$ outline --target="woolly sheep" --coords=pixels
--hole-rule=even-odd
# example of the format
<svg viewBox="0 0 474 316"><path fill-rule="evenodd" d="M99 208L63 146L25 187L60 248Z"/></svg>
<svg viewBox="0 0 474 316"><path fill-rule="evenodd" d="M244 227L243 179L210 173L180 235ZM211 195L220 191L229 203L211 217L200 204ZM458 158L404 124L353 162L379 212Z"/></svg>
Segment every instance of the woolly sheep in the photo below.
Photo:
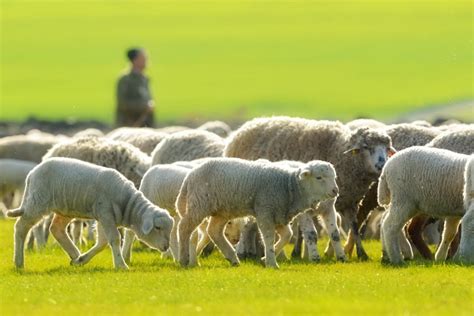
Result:
<svg viewBox="0 0 474 316"><path fill-rule="evenodd" d="M24 244L27 233L44 215L55 213L51 229L52 234L69 256L73 265L82 265L86 263L109 243L113 253L114 268L128 268L123 259L120 247L121 237L117 227L125 227L133 230L141 240L151 247L166 251L169 245L169 237L173 224L173 220L168 212L153 205L135 188L133 184L117 171L74 159L64 158L51 158L34 168L28 176L24 196L20 207L6 213L12 217L21 217L16 221L14 234L15 242L14 262L17 268L22 268L24 264ZM82 255L67 235L66 229L71 219L75 217L89 219L95 219L98 223L98 236L96 244L88 251Z"/></svg>
<svg viewBox="0 0 474 316"><path fill-rule="evenodd" d="M210 121L205 123L198 127L198 129L208 131L214 133L219 136L223 138L225 138L229 136L232 131L230 127L225 123L221 121Z"/></svg>
<svg viewBox="0 0 474 316"><path fill-rule="evenodd" d="M474 264L474 155L471 156L467 165L466 165L464 177L464 193L463 191L464 206L466 210L466 214L462 217L462 228L461 239L459 247L459 260L464 263L470 264Z"/></svg>
<svg viewBox="0 0 474 316"><path fill-rule="evenodd" d="M149 128L143 128L121 127L110 132L106 137L114 140L123 141L128 143L140 149L140 150L148 155L150 155L155 148L162 140L168 136L168 134L163 132L159 132L153 129Z"/></svg>
<svg viewBox="0 0 474 316"><path fill-rule="evenodd" d="M25 183L26 178L28 174L37 164L33 162L13 159L0 159L0 202L4 201L4 198L8 195L12 196L17 193L21 195L23 194Z"/></svg>
<svg viewBox="0 0 474 316"><path fill-rule="evenodd" d="M336 175L334 168L330 163L321 161L313 161L308 163L301 169L287 168L262 162L253 162L232 158L211 159L193 170L185 178L176 202L177 210L181 218L178 228L179 244L179 261L182 266L187 266L191 262L198 262L190 258L189 247L189 242L191 234L204 219L210 216L208 231L209 236L232 265L238 265L239 261L234 249L223 234L224 227L229 219L246 216L254 216L262 234L265 246L265 265L271 267L278 267L276 257L282 250L291 237L292 232L289 223L298 214L312 207L321 201L338 196L338 190L335 180ZM333 227L333 245L339 258L343 259L344 255L339 238L339 232L335 223L335 211L328 217ZM278 243L274 246L275 229L280 236Z"/></svg>
<svg viewBox="0 0 474 316"><path fill-rule="evenodd" d="M386 126L384 129L390 137L395 150L401 150L415 146L421 146L428 143L440 133L437 129L430 127L422 126L411 123L402 123ZM379 206L377 202L377 183L372 184L361 203L359 209L358 217L360 226L368 216L368 214ZM415 247L419 250L420 254L427 258L431 255L430 250L422 240L421 231L422 233L423 228L416 225L417 220L416 218L412 220L413 225L409 227L409 231L415 231L419 230L419 238L412 237Z"/></svg>
<svg viewBox="0 0 474 316"><path fill-rule="evenodd" d="M384 128L386 127L385 123L372 119L356 119L346 123L347 127L352 130L356 130L356 129L365 127L374 128Z"/></svg>
<svg viewBox="0 0 474 316"><path fill-rule="evenodd" d="M0 139L0 159L13 159L29 161L39 163L44 155L51 147L60 142L61 138L51 136L43 137L32 135L16 135L5 137Z"/></svg>
<svg viewBox="0 0 474 316"><path fill-rule="evenodd" d="M172 134L177 132L186 131L184 130L188 130L191 128L184 126L167 126L161 128L155 129L156 131L168 134Z"/></svg>
<svg viewBox="0 0 474 316"><path fill-rule="evenodd" d="M167 164L179 161L186 161L209 157L221 157L225 143L223 139L215 134L210 132L198 130L186 130L169 135L159 144L152 153L152 165L161 164Z"/></svg>
<svg viewBox="0 0 474 316"><path fill-rule="evenodd" d="M376 180L389 155L393 150L390 138L384 131L368 128L359 128L352 131L340 122L318 121L286 117L274 117L272 118L260 118L249 121L232 134L224 151L224 155L228 157L235 157L253 160L260 158L265 158L274 161L287 159L305 162L317 159L327 161L333 164L337 173L337 180L341 194L337 200L333 199L319 204L319 210L324 213L335 212L335 207L350 224L350 230L349 241L354 240L357 246L357 256L362 259L369 258L363 248L358 229L358 224L356 216L359 202L367 191L371 183ZM332 255L332 248L328 247L325 255ZM349 242L345 247L348 253L351 249Z"/></svg>
<svg viewBox="0 0 474 316"><path fill-rule="evenodd" d="M402 229L408 220L418 214L422 213L436 217L446 217L446 223L443 235L443 239L434 257L438 261L446 259L448 247L455 234L461 217L465 212L462 200L464 168L470 156L452 152L447 150L415 146L401 151L388 161L382 172L378 187L378 200L379 204L386 207L387 213L382 223L382 246L391 263L398 264L403 262L398 238L404 239Z"/></svg>
<svg viewBox="0 0 474 316"><path fill-rule="evenodd" d="M51 148L44 157L44 160L53 157L62 157L73 158L92 163L97 165L114 169L118 171L134 183L137 189L139 187L142 177L148 169L150 164L150 158L144 153L135 147L125 142L112 140L106 138L88 137L83 137L60 143Z"/></svg>
<svg viewBox="0 0 474 316"><path fill-rule="evenodd" d="M144 176L140 186L140 190L146 198L156 205L168 211L174 218L175 224L171 233L170 243L171 256L177 260L178 256L178 250L177 227L179 221L179 217L175 209L176 201L178 195L182 184L185 178L192 168L182 167L176 164L169 164L167 165L158 165L150 168ZM225 232L227 237L234 243L239 239L240 229L244 223L243 219L235 219L227 223ZM193 245L198 255L202 250L210 241L205 227L201 227L199 232L200 238L198 245ZM123 249L124 257L128 263L130 260L130 251L133 240L132 232L126 231Z"/></svg>

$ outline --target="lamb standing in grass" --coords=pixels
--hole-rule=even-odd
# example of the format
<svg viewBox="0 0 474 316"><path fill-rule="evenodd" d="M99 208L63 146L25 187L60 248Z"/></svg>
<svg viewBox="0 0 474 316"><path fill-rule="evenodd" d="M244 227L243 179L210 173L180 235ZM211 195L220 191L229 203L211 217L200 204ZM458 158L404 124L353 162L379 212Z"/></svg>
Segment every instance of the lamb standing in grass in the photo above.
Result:
<svg viewBox="0 0 474 316"><path fill-rule="evenodd" d="M399 152L392 158L388 162L384 168L378 184L378 202L387 208L387 213L382 223L382 246L392 264L399 264L403 262L399 241L401 235L403 243L407 243L403 235L402 229L409 219L421 213L436 217L446 217L446 223L442 242L435 255L435 260L440 261L446 259L449 244L456 233L457 224L465 212L463 201L464 170L469 156L452 152L447 150L423 147L412 147Z"/></svg>
<svg viewBox="0 0 474 316"><path fill-rule="evenodd" d="M117 227L125 227L133 230L141 240L151 247L166 251L169 245L169 237L173 224L173 220L167 211L159 209L147 200L142 193L135 189L134 185L117 171L74 159L62 158L51 158L34 168L28 176L24 197L19 208L9 211L7 215L13 217L20 217L16 222L14 235L15 243L14 260L17 268L22 268L24 264L24 249L25 239L30 229L45 215L55 213L50 231L69 256L72 264L81 265L86 263L109 243L113 253L114 268L127 268L120 246L121 237ZM67 226L73 218L95 219L98 223L98 235L96 244L88 251L82 255L66 233Z"/></svg>
<svg viewBox="0 0 474 316"><path fill-rule="evenodd" d="M152 154L152 165L161 164L167 164L179 161L187 161L209 157L221 157L224 149L224 139L213 133L201 130L184 130L170 135L161 142L155 149Z"/></svg>
<svg viewBox="0 0 474 316"><path fill-rule="evenodd" d="M346 251L350 254L354 241L356 245L358 258L367 259L368 257L363 248L360 236L358 232L359 225L357 219L358 204L368 190L371 183L377 180L378 176L390 154L393 150L390 138L384 131L368 128L359 128L353 131L339 122L318 121L286 117L273 117L271 118L259 118L248 122L231 135L224 152L226 157L235 157L253 160L264 158L274 161L285 160L285 159L305 162L318 159L330 162L334 165L338 176L337 180L341 192L337 201L333 199L322 203L318 206L322 213L335 212L336 208L350 224L350 232L349 239L346 245ZM331 255L333 249L329 247L325 250L327 255Z"/></svg>
<svg viewBox="0 0 474 316"><path fill-rule="evenodd" d="M459 260L464 263L470 264L474 264L474 155L471 155L470 159L466 167L464 178L465 182L464 187L464 206L466 210L466 214L462 217L461 239L459 247Z"/></svg>
<svg viewBox="0 0 474 316"><path fill-rule="evenodd" d="M290 239L292 234L289 223L298 214L317 205L321 201L336 197L338 193L335 170L331 164L323 161L313 161L305 164L303 168L295 169L262 162L253 162L237 159L222 158L211 160L192 170L185 179L180 191L176 204L181 220L178 227L179 245L179 260L182 266L188 266L189 262L196 261L189 258L189 242L191 234L204 219L210 216L208 231L209 235L212 240L232 265L239 265L239 260L234 249L224 235L224 227L229 219L247 216L254 216L262 234L265 246L265 265L271 267L277 267L276 256ZM332 242L338 258L343 259L344 253L340 243L339 232L336 223L335 211L327 214L327 227L331 227ZM275 229L280 236L278 243L274 245Z"/></svg>
<svg viewBox="0 0 474 316"><path fill-rule="evenodd" d="M144 176L140 186L140 190L146 198L156 205L166 210L174 217L175 223L172 230L170 240L170 250L173 258L178 259L178 245L177 226L179 221L179 217L175 209L176 205L176 200L183 182L188 173L196 166L207 160L205 159L195 162L186 162L187 167L182 167L180 162L172 164L162 165L157 165L149 169ZM225 231L226 237L233 243L239 240L240 230L244 223L244 219L233 219L227 223ZM207 222L204 222L199 228L199 244L197 238L193 238L193 244L190 251L196 252L198 256L202 250L210 241L206 231ZM130 262L131 248L134 237L132 232L127 229L124 240L123 252L126 262Z"/></svg>

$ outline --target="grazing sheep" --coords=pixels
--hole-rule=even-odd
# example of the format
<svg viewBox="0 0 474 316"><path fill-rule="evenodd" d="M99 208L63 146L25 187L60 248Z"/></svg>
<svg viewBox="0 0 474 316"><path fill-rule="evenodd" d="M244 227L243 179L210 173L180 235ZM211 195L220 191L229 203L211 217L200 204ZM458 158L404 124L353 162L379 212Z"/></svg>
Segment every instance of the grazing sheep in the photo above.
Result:
<svg viewBox="0 0 474 316"><path fill-rule="evenodd" d="M466 214L463 216L462 221L461 230L462 228L461 238L459 248L459 260L464 263L469 264L474 264L474 155L471 156L465 170L464 179L464 192L463 196L464 200L464 206L466 210Z"/></svg>
<svg viewBox="0 0 474 316"><path fill-rule="evenodd" d="M205 123L198 127L199 130L203 130L211 132L223 138L225 138L229 136L232 131L230 127L225 123L221 121L210 121Z"/></svg>
<svg viewBox="0 0 474 316"><path fill-rule="evenodd" d="M225 143L223 139L215 134L210 132L198 130L184 130L170 135L161 142L155 149L152 154L152 165L161 164L167 164L179 161L187 161L209 157L221 157Z"/></svg>
<svg viewBox="0 0 474 316"><path fill-rule="evenodd" d="M61 138L49 136L23 135L7 136L0 139L0 159L13 159L29 161L40 163L44 155L51 147L60 142Z"/></svg>
<svg viewBox="0 0 474 316"><path fill-rule="evenodd" d="M6 207L11 208L11 203L6 202L4 198L9 198L13 197L17 194L22 195L24 190L25 182L26 178L28 174L37 164L33 162L13 159L0 159L0 203L4 202L3 203Z"/></svg>
<svg viewBox="0 0 474 316"><path fill-rule="evenodd" d="M137 189L139 187L142 177L148 169L150 164L150 158L144 153L135 147L125 142L112 140L106 138L88 137L83 137L60 143L51 148L44 157L44 160L54 157L62 157L73 158L92 163L101 166L114 169L118 171L134 183Z"/></svg>
<svg viewBox="0 0 474 316"><path fill-rule="evenodd" d="M64 158L51 158L34 168L28 176L23 200L19 208L9 211L7 215L13 217L20 217L15 224L15 247L14 260L17 268L22 268L24 264L24 245L27 232L45 215L55 213L51 229L52 234L69 256L72 264L79 265L85 264L108 244L112 249L115 268L128 268L123 259L120 247L121 237L117 227L125 227L133 230L141 240L151 247L166 251L169 245L169 237L173 224L173 220L167 211L158 208L151 203L135 188L133 184L117 171L74 159ZM96 244L88 251L82 255L66 233L67 226L72 218L96 219L98 223L98 235Z"/></svg>
<svg viewBox="0 0 474 316"><path fill-rule="evenodd" d="M155 148L162 140L168 136L168 134L163 132L159 132L151 128L141 128L121 127L110 132L106 137L114 140L123 141L128 143L136 147L149 156Z"/></svg>
<svg viewBox="0 0 474 316"><path fill-rule="evenodd" d="M182 184L185 178L192 168L182 167L176 164L158 165L150 168L144 176L140 186L140 190L146 198L156 205L166 210L174 217L175 223L171 232L170 241L170 250L173 258L177 260L178 256L178 250L177 227L179 221L179 217L175 209L176 201L178 195ZM243 219L233 219L227 223L225 231L226 235L233 244L239 239L241 227L244 223ZM200 236L198 244L193 244L194 250L199 255L203 248L208 244L210 240L207 234L205 224L200 229L199 234ZM133 242L134 237L132 232L127 230L124 239L123 252L126 262L130 262L131 247Z"/></svg>
<svg viewBox="0 0 474 316"><path fill-rule="evenodd" d="M263 158L275 161L288 159L305 162L317 159L327 161L333 164L336 168L338 185L341 193L337 201L333 199L319 204L319 210L324 213L335 212L335 207L350 224L350 230L349 239L346 245L346 252L350 254L354 241L357 246L357 256L362 259L368 258L363 247L358 231L359 227L357 217L358 203L366 193L371 183L375 181L389 156L393 151L390 138L384 131L367 128L359 128L352 131L340 122L318 121L286 117L257 118L248 122L231 135L223 154L228 157L235 157L253 160ZM332 250L329 246L326 250L326 255L331 255Z"/></svg>
<svg viewBox="0 0 474 316"><path fill-rule="evenodd" d="M89 128L79 131L73 135L74 138L87 137L104 137L104 133L100 130L95 128Z"/></svg>
<svg viewBox="0 0 474 316"><path fill-rule="evenodd" d="M464 168L470 156L452 152L447 150L415 146L401 151L388 161L382 172L378 187L378 202L387 208L387 213L382 223L382 246L391 263L398 264L403 262L398 238L403 234L402 229L409 219L421 213L436 217L446 217L442 241L434 257L438 261L446 259L449 244L456 233L458 223L465 212L462 200Z"/></svg>
<svg viewBox="0 0 474 316"><path fill-rule="evenodd" d="M334 168L330 163L321 161L312 161L306 164L300 169L290 168L262 162L252 162L239 159L224 158L210 160L191 171L185 179L176 202L177 210L181 218L178 228L179 244L179 261L182 266L188 266L190 262L198 262L190 258L189 247L189 242L191 234L204 219L210 216L208 234L212 240L232 265L239 265L239 260L234 249L224 235L224 227L229 219L247 216L254 216L262 234L265 246L265 265L271 267L278 267L276 257L290 239L292 234L289 223L298 214L317 205L321 201L338 196L338 190L335 179L336 175ZM340 243L339 232L336 223L335 211L325 216L328 222L326 226L332 228L331 235L332 244L339 259L344 260L345 256ZM280 236L278 243L274 245L275 229Z"/></svg>

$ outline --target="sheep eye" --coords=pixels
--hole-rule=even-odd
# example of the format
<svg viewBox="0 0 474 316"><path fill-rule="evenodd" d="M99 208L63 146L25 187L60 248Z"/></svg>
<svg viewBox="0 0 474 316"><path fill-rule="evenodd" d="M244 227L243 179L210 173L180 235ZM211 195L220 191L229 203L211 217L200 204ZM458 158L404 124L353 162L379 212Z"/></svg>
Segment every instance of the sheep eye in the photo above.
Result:
<svg viewBox="0 0 474 316"><path fill-rule="evenodd" d="M366 145L363 145L362 148L366 150L370 148Z"/></svg>
<svg viewBox="0 0 474 316"><path fill-rule="evenodd" d="M155 227L156 230L161 230L161 227L157 227L159 226Z"/></svg>
<svg viewBox="0 0 474 316"><path fill-rule="evenodd" d="M322 180L322 177L321 176L317 176L316 179L318 180Z"/></svg>

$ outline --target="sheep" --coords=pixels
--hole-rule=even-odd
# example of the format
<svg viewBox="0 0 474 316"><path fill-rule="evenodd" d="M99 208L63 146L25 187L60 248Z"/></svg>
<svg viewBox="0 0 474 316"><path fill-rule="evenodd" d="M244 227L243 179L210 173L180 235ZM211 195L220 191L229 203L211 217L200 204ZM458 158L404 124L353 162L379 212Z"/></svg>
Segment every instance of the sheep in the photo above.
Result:
<svg viewBox="0 0 474 316"><path fill-rule="evenodd" d="M133 230L136 236L151 247L166 251L169 245L169 237L174 221L168 212L155 206L150 202L135 188L133 183L115 170L98 166L93 164L70 158L50 158L33 169L27 177L25 192L20 207L6 213L11 217L19 217L15 224L14 235L14 261L17 268L24 268L24 244L27 233L43 216L54 213L51 229L52 234L69 256L73 265L83 265L104 248L108 242L112 250L114 267L118 269L127 269L128 265L124 261L120 247L121 238L117 227L125 227ZM86 253L81 254L79 250L72 242L66 232L67 225L75 217L98 220L98 235L96 244Z"/></svg>
<svg viewBox="0 0 474 316"><path fill-rule="evenodd" d="M175 209L176 200L183 182L187 174L191 171L194 166L190 167L183 167L176 163L175 164L159 165L150 168L144 176L140 186L140 190L146 198L156 205L168 211L174 218L175 224L171 233L170 242L170 250L173 258L177 260L178 252L177 225L179 221L179 217ZM238 241L240 234L240 229L244 223L244 219L236 219L228 222L225 231L226 235L233 244ZM200 239L198 245L194 245L194 250L199 255L202 250L210 241L207 235L205 225L199 230ZM134 237L130 231L126 231L124 241L123 251L126 262L130 262L130 251Z"/></svg>
<svg viewBox="0 0 474 316"><path fill-rule="evenodd" d="M466 166L464 176L464 187L463 194L464 206L466 210L466 214L463 216L462 221L461 230L462 230L460 243L459 248L459 260L464 263L469 264L474 264L474 155L471 155L468 163Z"/></svg>
<svg viewBox="0 0 474 316"><path fill-rule="evenodd" d="M223 138L225 138L229 136L232 131L230 127L226 123L219 121L210 121L205 123L198 127L199 130L203 130L211 132Z"/></svg>
<svg viewBox="0 0 474 316"><path fill-rule="evenodd" d="M186 131L184 130L188 130L191 128L184 126L167 126L161 128L155 129L156 131L168 134L172 134L177 132Z"/></svg>
<svg viewBox="0 0 474 316"><path fill-rule="evenodd" d="M333 199L322 203L318 206L323 213L334 212L335 207L350 224L350 232L346 252L350 255L354 240L357 246L357 254L360 259L368 259L358 232L357 212L358 204L367 191L371 183L376 180L383 166L391 153L394 152L390 138L383 130L378 130L365 127L352 131L340 122L318 121L286 117L274 117L270 118L259 118L247 122L231 135L224 151L224 156L241 158L253 160L260 158L265 158L274 161L287 159L305 162L318 159L330 162L335 166L338 176L337 180L341 193L337 201ZM329 246L325 252L327 256L332 255L332 250Z"/></svg>
<svg viewBox="0 0 474 316"><path fill-rule="evenodd" d="M265 266L279 268L275 258L282 250L284 245L290 240L292 233L289 223L296 215L315 206L320 202L337 196L338 188L335 180L336 176L334 168L330 163L321 161L311 161L299 169L285 167L263 162L254 162L233 158L211 159L191 171L185 178L176 202L176 207L181 219L178 226L179 246L179 261L182 266L186 266L198 260L190 258L189 243L191 234L204 219L210 216L207 232L212 240L232 265L239 265L239 260L234 250L222 232L229 219L246 216L255 216L265 244ZM340 242L339 231L335 222L336 215L333 211L325 217L328 221L326 226L332 228L331 235L332 244L339 259L344 260L345 256ZM280 236L278 243L274 246L275 229Z"/></svg>
<svg viewBox="0 0 474 316"><path fill-rule="evenodd" d="M115 169L121 173L127 178L132 181L137 188L139 187L142 177L148 169L150 165L150 158L144 153L135 147L125 142L112 140L106 138L90 137L82 137L57 144L46 153L43 160L53 157L62 157L73 158L92 163L101 166Z"/></svg>
<svg viewBox="0 0 474 316"><path fill-rule="evenodd" d="M439 130L410 123L387 125L384 129L391 139L394 150L402 150L409 147L424 145L428 143L439 134ZM373 183L366 194L364 198L360 203L358 215L358 221L361 226L361 230L364 230L364 221L370 212L379 207L377 200L377 183ZM418 218L414 218L408 228L408 232L419 230L420 234L416 239L414 234L412 240L422 256L426 258L430 257L431 253L425 243L421 239L421 233L423 228L418 226Z"/></svg>
<svg viewBox="0 0 474 316"><path fill-rule="evenodd" d="M210 132L198 130L184 130L170 135L157 145L155 149L152 153L152 165L161 164L167 164L179 161L186 161L209 157L221 157L222 155L225 143L223 139L215 134Z"/></svg>
<svg viewBox="0 0 474 316"><path fill-rule="evenodd" d="M50 136L45 137L32 135L16 135L14 136L8 136L0 139L0 159L15 159L35 162L36 163L40 163L44 155L51 147L60 142L61 138Z"/></svg>
<svg viewBox="0 0 474 316"><path fill-rule="evenodd" d="M362 118L360 119L356 119L346 123L346 125L349 129L354 130L365 127L374 128L384 128L386 127L385 123L372 119L366 119Z"/></svg>
<svg viewBox="0 0 474 316"><path fill-rule="evenodd" d="M159 132L151 128L141 128L121 127L107 134L107 138L126 142L140 149L140 150L150 156L155 147L169 134L163 132Z"/></svg>
<svg viewBox="0 0 474 316"><path fill-rule="evenodd" d="M386 163L379 180L378 191L378 202L387 209L387 213L382 223L382 243L383 249L390 262L394 264L401 264L403 260L400 251L399 237L405 242L402 229L408 220L416 215L421 213L436 217L446 217L445 226L441 243L435 255L435 261L441 261L446 259L449 244L456 233L457 227L461 217L465 212L462 200L464 168L470 156L442 149L431 148L420 146L416 146L400 151Z"/></svg>
<svg viewBox="0 0 474 316"><path fill-rule="evenodd" d="M73 136L74 138L87 137L85 136L98 137L104 137L104 133L100 130L95 128L89 128L76 132Z"/></svg>
<svg viewBox="0 0 474 316"><path fill-rule="evenodd" d="M33 162L14 159L0 159L0 203L4 202L5 206L10 206L9 203L5 203L5 197L13 197L17 194L22 195L24 190L25 182L26 178L28 174L37 164Z"/></svg>

